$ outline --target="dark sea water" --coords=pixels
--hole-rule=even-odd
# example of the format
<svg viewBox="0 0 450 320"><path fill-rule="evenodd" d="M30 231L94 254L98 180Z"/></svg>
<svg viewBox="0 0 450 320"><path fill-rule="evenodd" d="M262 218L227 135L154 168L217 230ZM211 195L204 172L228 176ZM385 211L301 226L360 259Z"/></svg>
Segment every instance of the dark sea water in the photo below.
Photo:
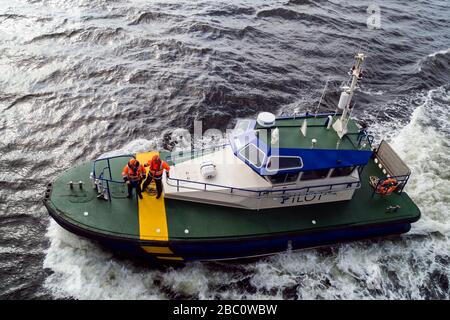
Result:
<svg viewBox="0 0 450 320"><path fill-rule="evenodd" d="M315 0L251 1L49 0L0 0L0 298L5 299L173 299L450 299L450 3L446 0L414 1L335 1ZM51 221L41 202L45 184L67 168L109 152L133 152L158 148L178 148L169 136L177 128L192 129L194 120L203 120L203 129L216 128L223 131L233 126L235 117L254 117L259 111L269 111L278 115L307 112L316 108L325 84L329 80L320 111L334 110L339 96L339 88L353 62L353 54L359 49L367 54L365 77L355 98L357 102L353 116L367 123L376 140L388 139L412 169L412 177L406 190L422 210L422 218L407 235L392 239L356 242L317 249L286 253L243 263L194 263L178 268L153 266L119 257L93 243L70 234ZM370 19L379 9L380 19Z"/></svg>

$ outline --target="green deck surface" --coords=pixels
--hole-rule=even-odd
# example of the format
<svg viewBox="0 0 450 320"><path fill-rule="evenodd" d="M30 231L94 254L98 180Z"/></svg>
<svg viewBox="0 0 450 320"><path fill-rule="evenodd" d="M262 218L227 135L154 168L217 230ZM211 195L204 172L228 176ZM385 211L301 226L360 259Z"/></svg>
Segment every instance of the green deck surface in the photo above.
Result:
<svg viewBox="0 0 450 320"><path fill-rule="evenodd" d="M104 200L97 199L97 193L92 189L89 178L89 174L92 168L92 161L73 168L67 171L54 181L51 198L51 202L54 207L63 214L65 218L74 223L88 229L99 231L109 234L134 237L139 235L138 208L137 200L134 196L131 200L127 198L127 190L125 184L111 184L111 191L112 200L111 202ZM111 165L112 179L122 181L121 172L128 160L128 158L111 159ZM71 180L75 182L82 180L85 184L81 191L76 183L72 191L67 184ZM97 167L99 173L106 164L102 161ZM88 212L87 217L83 212Z"/></svg>
<svg viewBox="0 0 450 320"><path fill-rule="evenodd" d="M169 236L170 240L208 239L219 238L244 237L290 232L317 230L325 228L387 222L418 218L421 212L406 193L384 196L376 195L372 198L373 189L368 182L371 174L382 178L382 174L372 159L364 170L362 176L362 188L356 191L352 200L348 201L253 211L170 199L165 199ZM96 199L96 195L88 183L92 163L87 163L63 173L53 184L51 199L52 205L64 219L84 228L107 234L139 239L139 228L137 198L127 199L125 185L117 185L113 187L112 202ZM116 159L111 161L113 179L120 180L120 172L128 159ZM87 184L81 191L76 184L72 190L66 185L70 180L75 181L82 180ZM385 208L397 205L401 207L397 212L386 213ZM312 220L316 220L316 225L312 224ZM189 229L189 233L185 234L185 229ZM86 217L83 212L89 213Z"/></svg>
<svg viewBox="0 0 450 320"><path fill-rule="evenodd" d="M339 202L272 209L254 211L192 203L166 199L167 215L170 239L230 237L237 237L257 235L264 235L302 230L306 231L339 226L362 225L372 223L382 223L420 216L420 211L406 193L398 194L394 193L389 196L376 195L372 198L373 189L368 182L371 175L382 177L382 173L371 159L362 175L362 188L357 190L352 200ZM400 209L396 212L386 213L386 207L400 205ZM189 237L184 232L185 228L189 228ZM312 220L316 220L316 225L312 224Z"/></svg>
<svg viewBox="0 0 450 320"><path fill-rule="evenodd" d="M277 127L279 131L279 148L311 148L312 144L311 140L316 138L317 142L314 148L319 149L329 149L352 150L356 149L357 141L359 130L354 120L350 120L348 124L348 134L342 139L338 145L339 138L336 132L331 127L328 131L325 126L326 117L320 117L316 118L307 118L307 134L305 138L300 130L300 129L305 119L280 119L275 122L275 127ZM260 137L263 142L267 144L268 136L267 134L260 134ZM370 150L370 146L367 146L361 150ZM258 125L256 125L256 129L265 130ZM334 117L333 122L337 120L338 117Z"/></svg>

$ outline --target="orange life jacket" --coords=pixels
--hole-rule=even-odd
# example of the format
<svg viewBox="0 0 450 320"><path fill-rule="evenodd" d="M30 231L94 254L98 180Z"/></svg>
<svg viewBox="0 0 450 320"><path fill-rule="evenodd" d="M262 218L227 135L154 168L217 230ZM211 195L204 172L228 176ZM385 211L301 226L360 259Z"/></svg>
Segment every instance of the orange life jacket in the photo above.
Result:
<svg viewBox="0 0 450 320"><path fill-rule="evenodd" d="M138 181L143 178L145 177L145 169L142 165L136 166L138 167L131 166L128 164L123 168L122 175L123 177L127 177L129 181Z"/></svg>
<svg viewBox="0 0 450 320"><path fill-rule="evenodd" d="M170 170L170 166L164 161L160 160L159 161L155 161L149 160L148 162L149 170L149 174L155 179L161 179L164 171L164 169L168 171Z"/></svg>

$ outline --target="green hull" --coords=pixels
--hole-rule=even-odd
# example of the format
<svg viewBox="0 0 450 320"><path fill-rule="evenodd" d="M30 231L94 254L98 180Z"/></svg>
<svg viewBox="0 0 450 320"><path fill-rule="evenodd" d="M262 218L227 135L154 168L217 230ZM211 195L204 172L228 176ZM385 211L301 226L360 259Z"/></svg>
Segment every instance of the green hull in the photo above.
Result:
<svg viewBox="0 0 450 320"><path fill-rule="evenodd" d="M74 167L58 177L48 189L44 202L50 213L58 223L67 229L78 234L110 244L115 248L129 250L167 260L198 260L241 258L250 256L274 253L288 249L296 249L344 241L403 233L408 231L411 224L420 218L420 211L405 192L392 194L388 196L373 195L373 189L369 184L369 176L384 176L372 159L364 169L361 176L361 188L356 191L352 200L339 202L266 209L257 211L163 198L164 219L167 229L167 235L159 238L143 236L144 223L154 223L143 220L138 198L126 199L126 187L122 184L114 184L111 188L112 201L98 200L96 191L86 185L93 163L87 163ZM119 179L122 167L127 163L127 158L111 159L112 179ZM77 185L70 189L67 182L83 180L85 184L81 190ZM308 197L288 200L291 201L308 201ZM398 210L386 210L397 206ZM150 199L151 195L145 194L146 199Z"/></svg>

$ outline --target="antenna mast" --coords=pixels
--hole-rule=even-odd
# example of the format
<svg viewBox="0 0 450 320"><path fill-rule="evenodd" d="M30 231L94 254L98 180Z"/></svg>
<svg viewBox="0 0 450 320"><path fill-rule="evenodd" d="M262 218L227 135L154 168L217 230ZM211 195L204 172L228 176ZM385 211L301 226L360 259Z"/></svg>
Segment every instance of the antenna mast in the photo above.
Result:
<svg viewBox="0 0 450 320"><path fill-rule="evenodd" d="M317 117L318 112L322 101L324 97L328 84L329 80L330 77L328 76L323 92L318 104L318 105L315 111L315 117Z"/></svg>
<svg viewBox="0 0 450 320"><path fill-rule="evenodd" d="M349 120L350 112L352 108L351 103L352 98L358 82L362 77L362 70L361 66L366 56L362 53L357 53L355 56L356 63L352 68L350 73L352 77L352 81L350 87L344 87L339 101L338 108L343 109L341 117L334 123L333 128L337 133L340 139L347 133L347 125Z"/></svg>

